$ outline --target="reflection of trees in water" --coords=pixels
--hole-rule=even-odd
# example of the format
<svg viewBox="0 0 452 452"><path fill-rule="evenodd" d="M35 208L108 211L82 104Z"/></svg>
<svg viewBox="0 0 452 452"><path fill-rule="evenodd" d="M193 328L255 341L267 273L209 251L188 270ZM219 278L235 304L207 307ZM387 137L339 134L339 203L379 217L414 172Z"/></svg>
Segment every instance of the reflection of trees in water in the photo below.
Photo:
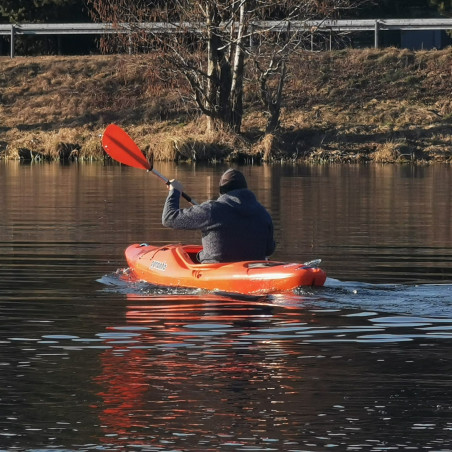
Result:
<svg viewBox="0 0 452 452"><path fill-rule="evenodd" d="M241 167L251 188L273 216L277 246L273 259L300 263L315 258L322 258L322 267L334 279L368 282L402 282L451 281L452 217L450 197L451 169L442 165L419 166L375 165L253 165ZM3 206L3 233L7 247L41 243L44 247L35 249L36 256L63 255L68 268L73 266L73 257L87 255L114 261L117 267L105 264L107 269L114 270L125 263L122 252L127 244L147 241L153 244L200 243L200 231L179 231L161 227L161 214L166 192L159 180L139 171L128 171L115 166L83 166L35 165L25 166L10 162L0 168L0 202ZM199 201L217 196L219 179L226 166L178 165L160 161L159 170L180 179L190 194ZM89 268L84 259L80 265Z"/></svg>
<svg viewBox="0 0 452 452"><path fill-rule="evenodd" d="M283 231L284 239L277 249L278 257L291 256L291 260L317 258L322 258L328 275L334 278L373 282L393 282L444 280L451 280L450 265L451 253L447 253L438 260L438 248L452 247L452 216L449 190L447 189L451 174L440 167L423 167L380 165L362 166L327 165L311 167L286 167L279 175L277 188L273 182L272 189L280 200L278 215L273 214L280 220L277 230ZM353 264L348 272L344 265L344 259Z"/></svg>

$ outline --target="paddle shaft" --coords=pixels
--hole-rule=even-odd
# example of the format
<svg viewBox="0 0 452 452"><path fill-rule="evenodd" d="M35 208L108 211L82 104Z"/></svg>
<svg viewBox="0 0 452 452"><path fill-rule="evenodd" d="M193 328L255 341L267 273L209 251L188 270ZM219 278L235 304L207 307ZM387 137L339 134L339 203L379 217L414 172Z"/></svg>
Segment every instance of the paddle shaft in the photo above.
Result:
<svg viewBox="0 0 452 452"><path fill-rule="evenodd" d="M152 165L151 164L151 168L148 171L153 173L158 177L164 181L168 186L172 184L171 183L170 180L161 174L161 173L154 169ZM198 203L192 199L189 195L184 192L182 192L181 195L185 200L194 205L197 205Z"/></svg>

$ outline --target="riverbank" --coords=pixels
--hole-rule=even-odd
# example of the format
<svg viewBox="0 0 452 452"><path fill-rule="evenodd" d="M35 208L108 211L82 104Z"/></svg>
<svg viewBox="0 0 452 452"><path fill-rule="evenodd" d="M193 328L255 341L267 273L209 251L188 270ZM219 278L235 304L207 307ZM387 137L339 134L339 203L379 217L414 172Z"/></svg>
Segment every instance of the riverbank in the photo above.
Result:
<svg viewBox="0 0 452 452"><path fill-rule="evenodd" d="M291 62L281 121L281 131L276 135L264 136L265 119L258 101L255 87L248 85L245 96L246 108L241 136L225 133L212 135L204 133L204 121L185 100L189 95L188 88L173 86L164 75L150 73L153 56L100 56L9 58L1 57L2 71L0 75L0 159L63 159L96 160L104 158L100 138L105 127L112 122L122 126L145 152L152 149L156 159L167 160L191 159L216 161L220 160L336 162L452 162L452 48L439 51L412 51L394 48L381 50L369 49L305 54L303 58Z"/></svg>

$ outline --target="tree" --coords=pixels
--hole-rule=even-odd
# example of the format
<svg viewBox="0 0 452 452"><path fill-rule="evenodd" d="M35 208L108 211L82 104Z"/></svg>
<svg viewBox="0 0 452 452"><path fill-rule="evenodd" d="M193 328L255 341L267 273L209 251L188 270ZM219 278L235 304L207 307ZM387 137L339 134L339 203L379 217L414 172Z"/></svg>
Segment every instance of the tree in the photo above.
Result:
<svg viewBox="0 0 452 452"><path fill-rule="evenodd" d="M11 23L44 22L58 22L86 20L88 16L84 4L84 0L1 0L0 5L0 18L5 22Z"/></svg>
<svg viewBox="0 0 452 452"><path fill-rule="evenodd" d="M452 13L452 0L430 0L431 4L436 7L439 12L446 15L451 15Z"/></svg>
<svg viewBox="0 0 452 452"><path fill-rule="evenodd" d="M384 18L408 18L412 17L425 18L437 16L440 14L450 14L452 11L452 0L375 0L374 5L365 8L355 15L360 18Z"/></svg>
<svg viewBox="0 0 452 452"><path fill-rule="evenodd" d="M89 16L83 0L0 0L0 23L18 24L25 23L86 22L89 18ZM18 54L25 55L35 54L39 55L59 52L64 48L66 51L71 49L75 52L77 48L79 53L84 51L88 48L94 47L92 37L81 37L77 41L69 39L63 36L21 36L15 37L15 49ZM0 49L5 38L0 38Z"/></svg>
<svg viewBox="0 0 452 452"><path fill-rule="evenodd" d="M304 44L303 36L310 35L311 31L302 27L307 19L324 19L336 17L340 11L354 8L365 0L208 0L201 1L175 0L169 2L138 0L131 2L127 0L87 0L97 20L113 23L119 32L114 37L125 46L143 51L158 48L162 53L162 58L178 73L183 75L190 85L194 101L201 112L208 117L208 130L228 128L240 133L244 108L243 103L245 78L252 75L258 79L261 102L268 115L267 131L272 132L278 127L285 81L288 75L287 62L289 57ZM147 28L140 25L147 22L159 22L161 27Z"/></svg>

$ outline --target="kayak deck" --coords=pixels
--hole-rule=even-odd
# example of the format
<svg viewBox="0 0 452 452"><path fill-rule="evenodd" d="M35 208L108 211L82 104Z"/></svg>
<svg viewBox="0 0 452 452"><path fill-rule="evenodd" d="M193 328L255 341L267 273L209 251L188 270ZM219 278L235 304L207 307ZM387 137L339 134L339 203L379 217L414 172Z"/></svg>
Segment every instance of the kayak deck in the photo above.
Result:
<svg viewBox="0 0 452 452"><path fill-rule="evenodd" d="M129 266L137 278L153 284L174 287L198 288L213 291L217 290L227 292L246 294L256 294L275 293L288 291L301 286L322 286L327 278L325 272L314 264L289 263L274 261L248 261L224 263L210 263L204 264L197 262L197 256L203 247L199 245L167 245L160 247L144 244L133 244L126 248L125 255Z"/></svg>

